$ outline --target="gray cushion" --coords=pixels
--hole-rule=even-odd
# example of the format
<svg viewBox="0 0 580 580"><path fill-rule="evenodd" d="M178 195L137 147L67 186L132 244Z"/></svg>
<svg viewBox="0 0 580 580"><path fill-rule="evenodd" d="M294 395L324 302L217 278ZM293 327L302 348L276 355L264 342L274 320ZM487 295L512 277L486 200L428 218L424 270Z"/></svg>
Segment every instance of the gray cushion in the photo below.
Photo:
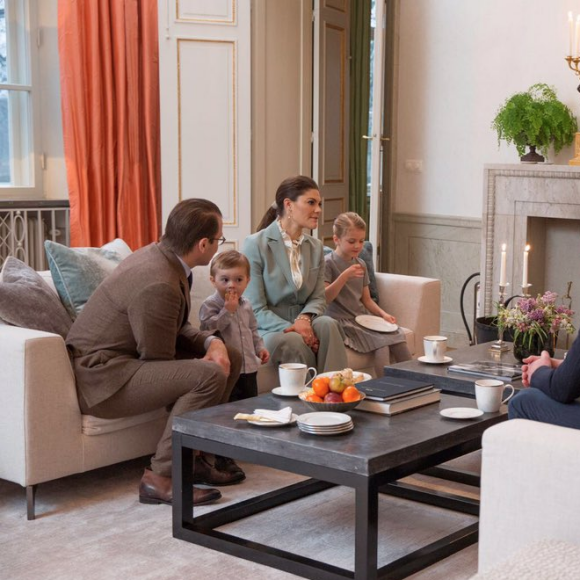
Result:
<svg viewBox="0 0 580 580"><path fill-rule="evenodd" d="M54 283L61 300L69 315L74 321L96 288L131 251L125 242L119 238L99 248L71 248L48 240L44 243L49 266Z"/></svg>
<svg viewBox="0 0 580 580"><path fill-rule="evenodd" d="M359 258L363 260L366 264L369 277L369 291L372 299L378 304L379 300L379 296L374 266L372 259L372 243L369 241L365 241L364 244L363 249L359 255ZM327 246L324 246L324 255L331 253L333 249Z"/></svg>
<svg viewBox="0 0 580 580"><path fill-rule="evenodd" d="M2 270L0 284L0 318L6 322L16 326L49 332L58 334L65 338L70 328L72 321L58 298L35 270L21 261L13 257L7 257Z"/></svg>

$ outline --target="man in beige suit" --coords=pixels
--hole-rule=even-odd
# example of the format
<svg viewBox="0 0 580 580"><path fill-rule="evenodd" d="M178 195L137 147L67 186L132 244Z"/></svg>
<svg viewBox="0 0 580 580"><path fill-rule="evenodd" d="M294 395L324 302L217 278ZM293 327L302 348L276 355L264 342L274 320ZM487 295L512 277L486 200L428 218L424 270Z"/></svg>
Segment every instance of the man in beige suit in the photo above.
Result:
<svg viewBox="0 0 580 580"><path fill-rule="evenodd" d="M208 264L222 241L222 217L219 208L209 200L189 199L179 203L171 212L161 241L142 248L124 260L96 290L74 323L67 338L67 345L73 357L80 406L83 413L105 418L116 418L139 414L172 405L171 415L151 463L151 470L145 470L139 491L141 503L172 503L171 473L172 461L171 441L173 416L227 401L240 372L241 358L237 350L229 349L215 334L194 329L189 323L191 271L195 266ZM194 481L209 485L227 485L241 481L246 476L233 462L221 467L208 456L199 453L195 458ZM218 490L193 488L195 505L212 502L222 496Z"/></svg>

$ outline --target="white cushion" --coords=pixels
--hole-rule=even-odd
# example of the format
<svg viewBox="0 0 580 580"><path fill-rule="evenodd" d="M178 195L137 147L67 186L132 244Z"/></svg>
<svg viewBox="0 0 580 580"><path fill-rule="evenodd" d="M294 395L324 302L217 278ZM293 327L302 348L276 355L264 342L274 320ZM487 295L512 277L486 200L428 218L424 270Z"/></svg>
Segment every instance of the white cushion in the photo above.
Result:
<svg viewBox="0 0 580 580"><path fill-rule="evenodd" d="M109 419L105 419L88 415L82 415L82 433L85 435L98 435L112 432L120 430L156 420L161 417L168 416L168 412L164 407L147 413L123 418Z"/></svg>

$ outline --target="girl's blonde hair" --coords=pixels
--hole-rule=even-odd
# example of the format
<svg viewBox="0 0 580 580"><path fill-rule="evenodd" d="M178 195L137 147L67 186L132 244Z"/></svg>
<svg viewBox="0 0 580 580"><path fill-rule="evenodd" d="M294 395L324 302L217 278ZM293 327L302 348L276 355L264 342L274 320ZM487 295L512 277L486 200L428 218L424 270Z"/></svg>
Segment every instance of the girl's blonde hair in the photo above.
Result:
<svg viewBox="0 0 580 580"><path fill-rule="evenodd" d="M346 212L338 215L333 222L333 234L339 238L341 238L346 235L349 229L355 229L366 230L366 223L356 212Z"/></svg>

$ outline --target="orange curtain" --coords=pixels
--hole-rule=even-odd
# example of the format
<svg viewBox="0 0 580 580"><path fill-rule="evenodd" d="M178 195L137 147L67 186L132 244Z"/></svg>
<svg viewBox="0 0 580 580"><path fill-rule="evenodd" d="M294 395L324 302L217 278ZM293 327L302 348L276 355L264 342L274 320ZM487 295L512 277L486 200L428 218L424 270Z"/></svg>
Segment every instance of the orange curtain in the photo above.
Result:
<svg viewBox="0 0 580 580"><path fill-rule="evenodd" d="M160 232L161 191L157 0L58 0L58 26L64 143L71 213L71 246L99 246L117 237L123 238L133 250L158 239Z"/></svg>

